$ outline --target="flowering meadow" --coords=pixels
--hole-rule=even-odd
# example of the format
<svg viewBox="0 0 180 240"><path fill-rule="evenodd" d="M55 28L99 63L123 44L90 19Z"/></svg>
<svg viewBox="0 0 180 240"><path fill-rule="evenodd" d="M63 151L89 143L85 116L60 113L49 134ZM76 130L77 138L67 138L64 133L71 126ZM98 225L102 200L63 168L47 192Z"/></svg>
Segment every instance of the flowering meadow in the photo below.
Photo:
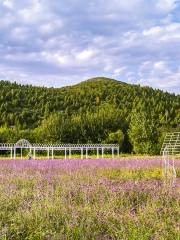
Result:
<svg viewBox="0 0 180 240"><path fill-rule="evenodd" d="M101 240L111 240L115 239L124 240L173 240L180 239L179 217L179 185L178 181L180 165L180 161L176 159L177 173L177 181L172 187L163 182L162 173L162 161L160 158L128 159L124 158L122 159L77 159L55 160L0 160L0 239L5 240L15 239L22 240L63 240L67 239L78 240L92 239Z"/></svg>

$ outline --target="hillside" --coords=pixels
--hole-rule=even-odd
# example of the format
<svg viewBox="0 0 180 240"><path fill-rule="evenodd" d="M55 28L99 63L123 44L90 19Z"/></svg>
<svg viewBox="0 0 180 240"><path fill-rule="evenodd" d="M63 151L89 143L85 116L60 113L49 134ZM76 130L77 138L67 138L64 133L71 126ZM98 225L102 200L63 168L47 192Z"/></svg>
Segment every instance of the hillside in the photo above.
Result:
<svg viewBox="0 0 180 240"><path fill-rule="evenodd" d="M153 119L158 129L166 128L167 129L179 127L180 119L180 95L172 94L158 90L155 90L149 87L141 87L137 85L132 85L111 79L105 78L93 78L76 85L60 88L35 87L30 85L20 85L15 83L11 83L7 81L0 81L0 123L1 129L0 141L14 141L20 137L19 134L29 134L29 138L34 141L77 142L101 142L106 140L109 134L115 132L119 129L123 131L127 145L130 146L127 134L132 116L132 111L145 112L146 118ZM39 136L43 128L45 133L45 126L49 126L48 129L50 129L54 126L58 127L56 133L51 133L49 139L47 135ZM4 130L12 132L10 137L10 133L5 135Z"/></svg>

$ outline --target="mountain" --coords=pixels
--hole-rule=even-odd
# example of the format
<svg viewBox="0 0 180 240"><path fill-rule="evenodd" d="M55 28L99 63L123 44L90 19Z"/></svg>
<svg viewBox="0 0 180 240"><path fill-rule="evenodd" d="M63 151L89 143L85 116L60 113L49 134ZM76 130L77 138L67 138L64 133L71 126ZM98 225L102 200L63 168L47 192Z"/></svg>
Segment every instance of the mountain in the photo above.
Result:
<svg viewBox="0 0 180 240"><path fill-rule="evenodd" d="M32 140L37 141L48 140L46 141L75 142L102 142L106 140L110 133L115 132L119 129L124 133L127 143L128 141L127 133L132 117L133 110L145 112L146 118L153 119L158 129L163 129L178 128L180 121L180 95L171 94L160 90L155 90L149 87L142 87L125 83L111 79L99 77L88 80L72 86L57 88L36 87L31 85L22 85L5 81L0 81L0 124L1 128L0 135L0 140L9 141L14 141L19 137L19 133L24 133L31 132ZM45 125L53 127L61 123L61 131L58 127L57 133L49 139L39 138L39 134ZM12 137L2 137L6 128L17 133L12 133ZM68 123L70 124L66 130L64 128ZM57 123L50 124L56 119Z"/></svg>

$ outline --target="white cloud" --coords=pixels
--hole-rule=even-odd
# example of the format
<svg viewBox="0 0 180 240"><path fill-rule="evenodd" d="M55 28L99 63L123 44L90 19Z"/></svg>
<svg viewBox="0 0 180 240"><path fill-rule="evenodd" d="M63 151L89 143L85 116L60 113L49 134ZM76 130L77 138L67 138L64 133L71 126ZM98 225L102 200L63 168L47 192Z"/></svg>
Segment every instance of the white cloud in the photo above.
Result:
<svg viewBox="0 0 180 240"><path fill-rule="evenodd" d="M143 31L143 35L148 37L157 38L156 40L159 41L163 41L176 39L180 39L180 23L171 23L171 24L160 26L156 26L149 29Z"/></svg>
<svg viewBox="0 0 180 240"><path fill-rule="evenodd" d="M165 70L167 66L166 62L164 61L157 61L159 62L155 62L154 65L154 69L159 70Z"/></svg>
<svg viewBox="0 0 180 240"><path fill-rule="evenodd" d="M44 4L43 3L43 2L35 0L31 0L29 4L27 4L24 8L20 8L17 13L21 20L25 22L23 23L35 23L45 18L46 18L46 9Z"/></svg>
<svg viewBox="0 0 180 240"><path fill-rule="evenodd" d="M171 11L176 8L177 4L177 0L157 0L157 8L162 11L164 12L168 12Z"/></svg>
<svg viewBox="0 0 180 240"><path fill-rule="evenodd" d="M4 0L3 3L4 6L10 9L13 9L14 5L14 1L12 0Z"/></svg>
<svg viewBox="0 0 180 240"><path fill-rule="evenodd" d="M139 84L147 86L148 85L149 85L155 88L159 88L163 89L167 91L170 90L171 92L175 92L178 93L179 91L178 87L180 83L180 66L173 69L172 71L171 66L172 65L168 62L164 61L160 61L156 62L148 62L142 63L142 64L139 69L139 74L140 78L138 81Z"/></svg>
<svg viewBox="0 0 180 240"><path fill-rule="evenodd" d="M115 78L120 76L126 69L126 66L122 66L124 67L116 68L114 71L113 77L115 77Z"/></svg>
<svg viewBox="0 0 180 240"><path fill-rule="evenodd" d="M16 28L12 29L11 33L11 37L15 40L19 41L24 40L22 41L27 40L29 32L28 29L27 29L24 27L14 27Z"/></svg>
<svg viewBox="0 0 180 240"><path fill-rule="evenodd" d="M162 28L160 26L156 26L151 28L147 30L145 30L143 31L143 35L148 36L156 36L160 34L161 32L162 34Z"/></svg>
<svg viewBox="0 0 180 240"><path fill-rule="evenodd" d="M62 66L63 65L69 65L71 61L71 58L67 55L65 55L61 52L49 52L43 51L45 52L41 52L40 55L40 59L43 60L47 61L48 62L53 64Z"/></svg>
<svg viewBox="0 0 180 240"><path fill-rule="evenodd" d="M109 1L99 0L86 1L82 0L63 0L59 1L41 0L29 0L25 1L21 0L12 1L8 0L0 0L0 14L1 18L0 25L0 63L1 67L0 78L22 80L24 75L27 82L42 84L41 79L45 79L45 84L56 86L66 85L64 81L68 84L83 80L87 77L102 76L110 76L131 83L135 83L140 82L171 91L180 91L179 86L179 73L180 51L180 26L178 14L180 7L178 1L164 0L135 0L123 1L115 0Z"/></svg>
<svg viewBox="0 0 180 240"><path fill-rule="evenodd" d="M86 49L80 52L76 55L76 58L81 61L85 61L91 59L94 55L95 57L96 51L91 49L90 49Z"/></svg>
<svg viewBox="0 0 180 240"><path fill-rule="evenodd" d="M51 34L55 32L56 31L57 31L63 27L63 22L60 20L56 20L54 21L45 23L39 26L41 27L39 29L42 34Z"/></svg>

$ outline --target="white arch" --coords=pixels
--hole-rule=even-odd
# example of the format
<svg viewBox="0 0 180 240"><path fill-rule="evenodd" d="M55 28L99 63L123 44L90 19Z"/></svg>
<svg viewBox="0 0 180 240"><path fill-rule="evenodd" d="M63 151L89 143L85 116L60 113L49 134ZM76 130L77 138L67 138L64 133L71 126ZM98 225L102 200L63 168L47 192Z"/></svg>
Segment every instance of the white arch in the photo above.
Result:
<svg viewBox="0 0 180 240"><path fill-rule="evenodd" d="M22 139L18 141L15 145L16 148L23 148L26 147L24 148L28 147L32 147L32 146L29 141L25 139Z"/></svg>

